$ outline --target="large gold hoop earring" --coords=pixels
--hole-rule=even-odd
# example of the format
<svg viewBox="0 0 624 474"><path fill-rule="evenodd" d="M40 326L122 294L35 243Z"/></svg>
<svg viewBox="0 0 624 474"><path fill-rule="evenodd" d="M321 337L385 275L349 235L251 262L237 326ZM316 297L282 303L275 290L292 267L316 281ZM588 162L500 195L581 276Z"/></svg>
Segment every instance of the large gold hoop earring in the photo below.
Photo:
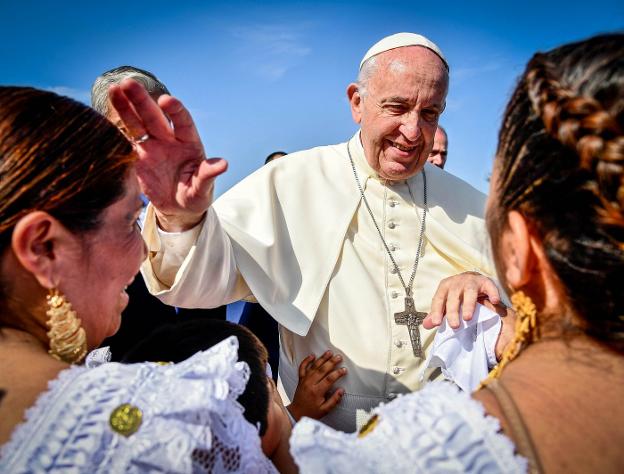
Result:
<svg viewBox="0 0 624 474"><path fill-rule="evenodd" d="M64 296L55 288L50 290L46 298L47 303L49 308L46 312L48 319L46 323L49 329L47 335L50 342L49 354L61 361L71 364L79 363L85 357L87 350L86 334L84 328L81 327L81 321L77 316L71 305Z"/></svg>
<svg viewBox="0 0 624 474"><path fill-rule="evenodd" d="M509 344L504 351L499 364L489 373L487 378L480 384L479 389L483 388L490 380L499 378L503 370L508 363L515 359L518 355L525 347L539 338L539 334L537 324L537 309L531 298L522 291L515 291L511 297L512 306L516 314L515 331L514 338Z"/></svg>

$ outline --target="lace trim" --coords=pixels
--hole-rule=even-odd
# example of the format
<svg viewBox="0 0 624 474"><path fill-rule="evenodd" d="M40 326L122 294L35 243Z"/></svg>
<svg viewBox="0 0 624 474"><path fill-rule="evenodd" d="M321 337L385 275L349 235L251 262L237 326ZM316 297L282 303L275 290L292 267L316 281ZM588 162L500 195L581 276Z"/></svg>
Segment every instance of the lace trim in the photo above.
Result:
<svg viewBox="0 0 624 474"><path fill-rule="evenodd" d="M19 458L20 448L27 445L33 431L37 430L37 426L45 414L46 409L60 394L64 393L64 386L71 382L86 369L80 366L72 366L67 369L62 370L55 379L50 380L47 385L47 389L37 398L34 405L26 410L24 416L24 421L17 425L14 429L7 443L0 447L0 465L2 465L2 460L8 459L10 454L13 457Z"/></svg>
<svg viewBox="0 0 624 474"><path fill-rule="evenodd" d="M379 415L379 423L369 434L362 438L333 430L313 420L304 419L294 429L291 441L291 451L302 472L352 472L357 466L358 472L382 472L395 470L399 473L400 465L412 472L526 472L528 461L514 453L515 449L510 439L500 432L500 425L497 419L486 415L482 405L449 383L431 383L419 392L399 397L395 401L378 407L372 412ZM332 467L326 466L326 459L332 459Z"/></svg>
<svg viewBox="0 0 624 474"><path fill-rule="evenodd" d="M90 369L97 367L102 364L110 362L112 358L112 354L109 346L105 346L94 350L88 353L85 360L85 366Z"/></svg>
<svg viewBox="0 0 624 474"><path fill-rule="evenodd" d="M271 463L262 453L257 430L244 420L242 408L236 399L244 389L249 376L248 365L237 361L238 341L232 337L206 351L196 355L179 364L166 366L153 363L126 365L114 363L104 364L94 369L72 367L61 372L57 378L49 382L47 390L26 413L26 421L15 429L9 442L1 448L0 472L36 472L73 469L78 472L132 472L150 470L173 472L191 472L202 467L192 455L199 451L211 454L212 470L219 472L275 472ZM138 431L127 438L110 430L108 422L111 411L122 403L129 403L141 408L143 421Z"/></svg>

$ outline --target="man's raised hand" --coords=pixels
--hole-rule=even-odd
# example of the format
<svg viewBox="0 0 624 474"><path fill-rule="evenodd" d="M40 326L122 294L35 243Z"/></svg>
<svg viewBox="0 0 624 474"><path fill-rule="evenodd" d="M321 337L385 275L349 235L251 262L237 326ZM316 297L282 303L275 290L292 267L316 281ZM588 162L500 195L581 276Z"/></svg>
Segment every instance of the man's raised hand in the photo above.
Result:
<svg viewBox="0 0 624 474"><path fill-rule="evenodd" d="M111 104L116 110L129 139L133 142L138 155L137 172L142 190L154 206L159 225L163 230L171 232L187 230L201 221L205 212L211 204L215 178L227 169L227 161L218 158L207 159L197 130L189 112L179 100L169 95L162 95L156 103L149 95L142 85L131 79L126 79L119 84L111 86L109 93Z"/></svg>

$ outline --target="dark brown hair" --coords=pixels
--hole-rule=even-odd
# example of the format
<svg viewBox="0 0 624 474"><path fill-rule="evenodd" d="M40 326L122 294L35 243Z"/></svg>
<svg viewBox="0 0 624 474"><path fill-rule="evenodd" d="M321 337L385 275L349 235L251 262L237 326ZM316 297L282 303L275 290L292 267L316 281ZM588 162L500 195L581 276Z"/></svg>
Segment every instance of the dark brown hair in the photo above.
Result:
<svg viewBox="0 0 624 474"><path fill-rule="evenodd" d="M506 213L514 209L521 212L537 230L550 263L566 290L569 303L577 315L583 319L586 333L620 351L624 350L624 141L622 134L624 126L624 34L611 34L598 36L533 56L519 82L507 107L499 137L496 166L498 173L495 205L498 215L491 224L494 246Z"/></svg>
<svg viewBox="0 0 624 474"><path fill-rule="evenodd" d="M86 232L97 228L102 211L123 196L124 180L135 157L131 145L113 124L85 105L53 93L24 87L0 87L0 250L8 246L13 229L21 217L35 210L46 211L73 232Z"/></svg>

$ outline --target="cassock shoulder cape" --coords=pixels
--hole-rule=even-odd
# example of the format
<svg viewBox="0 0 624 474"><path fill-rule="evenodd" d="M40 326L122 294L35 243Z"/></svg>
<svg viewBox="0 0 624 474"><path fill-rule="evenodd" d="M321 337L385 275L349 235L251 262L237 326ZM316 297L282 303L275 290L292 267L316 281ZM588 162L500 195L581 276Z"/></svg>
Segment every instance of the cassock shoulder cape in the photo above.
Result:
<svg viewBox="0 0 624 474"><path fill-rule="evenodd" d="M299 335L305 335L313 320L339 258L348 227L355 214L361 199L347 153L347 144L343 143L294 153L263 167L233 187L213 204L220 221L232 244L237 267L256 299L278 322ZM425 170L427 176L428 210L426 237L433 246L467 270L476 270L488 275L493 275L483 220L485 195L453 175L427 164ZM351 150L363 154L358 133L351 141ZM361 174L360 179L365 182L366 177ZM403 237L418 239L416 235Z"/></svg>

